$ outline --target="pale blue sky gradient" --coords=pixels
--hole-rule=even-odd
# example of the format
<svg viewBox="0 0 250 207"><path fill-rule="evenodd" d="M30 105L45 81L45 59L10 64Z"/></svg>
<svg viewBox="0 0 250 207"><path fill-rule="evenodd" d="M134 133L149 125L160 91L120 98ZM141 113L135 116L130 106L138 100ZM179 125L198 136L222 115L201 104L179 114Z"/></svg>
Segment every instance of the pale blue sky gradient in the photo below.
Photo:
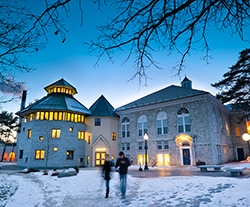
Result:
<svg viewBox="0 0 250 207"><path fill-rule="evenodd" d="M121 66L127 55L117 52L114 58L115 64L110 63L106 57L101 60L98 67L94 68L95 61L97 60L97 54L89 52L82 42L93 40L97 35L96 26L107 20L107 16L113 10L104 8L103 12L97 11L97 6L89 2L83 1L84 23L80 28L80 13L77 9L77 4L71 9L70 18L67 22L68 28L67 40L62 45L60 37L53 35L54 31L50 31L48 46L38 54L31 57L27 57L27 62L37 68L37 70L26 73L15 72L15 79L24 82L28 89L27 100L26 105L46 95L44 87L62 78L77 88L78 94L74 97L88 108L103 94L112 105L116 108L156 91L173 84L178 86L185 75L193 82L193 88L207 91L215 95L217 90L211 87L210 84L219 81L224 73L238 60L239 52L245 48L250 47L249 43L243 42L237 37L231 37L230 31L221 32L215 31L211 28L208 34L209 45L212 50L210 54L212 58L209 65L200 59L204 54L198 49L190 54L187 59L186 66L181 74L181 77L175 76L176 71L172 71L172 67L175 66L180 57L175 54L167 57L164 52L157 54L158 61L163 70L159 70L153 67L147 70L148 80L146 87L143 81L141 87L137 79L127 82L135 73L133 59ZM20 100L11 104L3 105L3 110L7 110L15 113L20 109Z"/></svg>

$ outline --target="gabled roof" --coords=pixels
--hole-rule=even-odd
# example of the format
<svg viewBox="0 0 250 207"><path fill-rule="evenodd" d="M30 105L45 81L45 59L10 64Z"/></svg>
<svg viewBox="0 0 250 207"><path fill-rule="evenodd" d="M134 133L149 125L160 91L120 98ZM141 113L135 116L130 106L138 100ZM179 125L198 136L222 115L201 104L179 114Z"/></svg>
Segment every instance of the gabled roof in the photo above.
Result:
<svg viewBox="0 0 250 207"><path fill-rule="evenodd" d="M190 97L204 94L208 94L208 92L197 90L191 88L187 88L173 85L170 86L165 88L148 95L135 101L115 109L115 111L123 110L138 107L148 105L165 102L168 101L180 99Z"/></svg>
<svg viewBox="0 0 250 207"><path fill-rule="evenodd" d="M86 115L90 115L90 111L83 105L72 96L73 95L62 93L52 93L54 94L49 94L41 99L30 105L15 114L22 116L20 117L22 117L32 112L39 111L68 111L76 113L81 113Z"/></svg>
<svg viewBox="0 0 250 207"><path fill-rule="evenodd" d="M49 88L54 87L65 87L69 88L73 90L73 94L76 94L77 92L76 88L69 83L65 80L62 78L61 79L49 85L44 88L48 93L49 89Z"/></svg>
<svg viewBox="0 0 250 207"><path fill-rule="evenodd" d="M92 116L100 116L113 117L118 118L118 115L114 112L114 108L107 100L103 95L101 95L94 104L90 107L91 115Z"/></svg>
<svg viewBox="0 0 250 207"><path fill-rule="evenodd" d="M100 135L92 145L93 148L99 141L100 143L101 139L105 144L107 147L110 147L110 145L106 139L101 135Z"/></svg>

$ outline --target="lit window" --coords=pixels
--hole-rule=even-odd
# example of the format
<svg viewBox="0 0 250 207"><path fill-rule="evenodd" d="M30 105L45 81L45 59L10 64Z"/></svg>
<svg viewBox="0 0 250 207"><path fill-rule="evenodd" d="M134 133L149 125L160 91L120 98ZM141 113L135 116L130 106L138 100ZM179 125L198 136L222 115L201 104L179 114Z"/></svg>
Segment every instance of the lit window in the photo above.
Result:
<svg viewBox="0 0 250 207"><path fill-rule="evenodd" d="M130 122L128 118L126 116L122 121L122 138L130 137Z"/></svg>
<svg viewBox="0 0 250 207"><path fill-rule="evenodd" d="M240 128L238 127L236 127L235 130L236 137L240 137Z"/></svg>
<svg viewBox="0 0 250 207"><path fill-rule="evenodd" d="M91 144L91 136L88 136L88 142L87 140L88 144Z"/></svg>
<svg viewBox="0 0 250 207"><path fill-rule="evenodd" d="M43 135L42 137L41 135L39 138L39 141L43 141L44 139Z"/></svg>
<svg viewBox="0 0 250 207"><path fill-rule="evenodd" d="M95 118L95 126L101 126L101 119L99 118Z"/></svg>
<svg viewBox="0 0 250 207"><path fill-rule="evenodd" d="M63 112L59 112L58 115L58 120L63 120Z"/></svg>
<svg viewBox="0 0 250 207"><path fill-rule="evenodd" d="M58 112L54 112L54 117L53 118L54 120L58 120Z"/></svg>
<svg viewBox="0 0 250 207"><path fill-rule="evenodd" d="M84 123L85 122L85 118L82 114L81 118L81 122Z"/></svg>
<svg viewBox="0 0 250 207"><path fill-rule="evenodd" d="M112 140L115 141L116 141L116 132L112 132Z"/></svg>
<svg viewBox="0 0 250 207"><path fill-rule="evenodd" d="M36 120L39 120L40 118L40 112L36 112Z"/></svg>
<svg viewBox="0 0 250 207"><path fill-rule="evenodd" d="M81 140L85 140L85 132L83 131L78 131L78 139Z"/></svg>
<svg viewBox="0 0 250 207"><path fill-rule="evenodd" d="M45 155L45 150L41 149L37 150L35 150L35 159L44 159Z"/></svg>
<svg viewBox="0 0 250 207"><path fill-rule="evenodd" d="M53 120L53 112L49 112L49 120Z"/></svg>
<svg viewBox="0 0 250 207"><path fill-rule="evenodd" d="M52 129L51 132L51 137L54 138L60 138L60 136L61 130L59 129Z"/></svg>
<svg viewBox="0 0 250 207"><path fill-rule="evenodd" d="M41 112L40 116L40 120L44 120L44 112Z"/></svg>
<svg viewBox="0 0 250 207"><path fill-rule="evenodd" d="M45 120L49 120L49 112L45 112L44 115L45 113L44 118Z"/></svg>
<svg viewBox="0 0 250 207"><path fill-rule="evenodd" d="M70 113L67 113L67 121L70 121L71 115Z"/></svg>
<svg viewBox="0 0 250 207"><path fill-rule="evenodd" d="M55 146L53 149L54 152L57 152L58 150L57 146L56 148Z"/></svg>
<svg viewBox="0 0 250 207"><path fill-rule="evenodd" d="M32 130L30 129L28 129L27 134L27 138L31 138L32 132Z"/></svg>
<svg viewBox="0 0 250 207"><path fill-rule="evenodd" d="M69 130L71 132L73 132L73 127L70 127Z"/></svg>
<svg viewBox="0 0 250 207"><path fill-rule="evenodd" d="M74 159L74 151L73 150L70 150L66 151L66 158L67 160L71 160Z"/></svg>

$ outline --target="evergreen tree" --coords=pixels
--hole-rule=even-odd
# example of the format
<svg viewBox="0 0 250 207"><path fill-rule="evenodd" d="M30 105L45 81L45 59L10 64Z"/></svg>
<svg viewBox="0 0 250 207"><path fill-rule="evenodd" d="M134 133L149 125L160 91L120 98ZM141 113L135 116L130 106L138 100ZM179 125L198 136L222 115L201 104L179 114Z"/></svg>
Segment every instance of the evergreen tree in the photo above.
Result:
<svg viewBox="0 0 250 207"><path fill-rule="evenodd" d="M236 105L234 106L239 106L246 111L250 111L250 92L249 94L250 86L250 48L248 48L240 52L240 55L238 60L236 64L235 64L229 68L230 70L223 75L223 79L218 82L211 84L214 87L220 90L221 90L216 96L218 99L222 101L222 103L230 103Z"/></svg>
<svg viewBox="0 0 250 207"><path fill-rule="evenodd" d="M13 113L9 113L6 111L4 111L0 113L0 139L4 144L4 146L1 158L1 163L3 160L4 154L6 150L7 144L12 142L14 141L10 139L12 138L15 138L15 132L18 132L19 127L18 118L13 116Z"/></svg>

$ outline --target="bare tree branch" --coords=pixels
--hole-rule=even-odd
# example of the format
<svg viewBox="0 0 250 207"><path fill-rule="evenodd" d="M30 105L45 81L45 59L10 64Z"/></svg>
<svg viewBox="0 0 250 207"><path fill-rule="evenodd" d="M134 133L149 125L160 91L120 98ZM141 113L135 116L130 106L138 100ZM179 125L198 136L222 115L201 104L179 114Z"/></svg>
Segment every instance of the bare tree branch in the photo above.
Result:
<svg viewBox="0 0 250 207"><path fill-rule="evenodd" d="M107 24L98 28L100 32L96 41L86 43L91 51L97 51L99 54L98 63L105 54L112 62L114 51L121 49L127 52L127 59L134 58L136 70L135 74L132 78L138 77L141 81L142 78L147 79L146 69L152 65L157 68L161 68L160 64L156 63L154 54L159 51L163 51L167 54L177 51L180 55L180 60L176 68L179 75L184 66L186 58L191 52L191 50L196 49L199 44L206 55L201 58L208 63L210 58L209 54L210 48L209 43L206 37L208 29L212 27L218 30L224 30L230 28L233 34L237 35L243 40L245 40L244 29L249 26L250 6L248 2L243 0L234 0L230 1L222 0L206 0L202 1L188 0L147 0L143 1L139 0L117 0L110 3L118 11L117 16Z"/></svg>

